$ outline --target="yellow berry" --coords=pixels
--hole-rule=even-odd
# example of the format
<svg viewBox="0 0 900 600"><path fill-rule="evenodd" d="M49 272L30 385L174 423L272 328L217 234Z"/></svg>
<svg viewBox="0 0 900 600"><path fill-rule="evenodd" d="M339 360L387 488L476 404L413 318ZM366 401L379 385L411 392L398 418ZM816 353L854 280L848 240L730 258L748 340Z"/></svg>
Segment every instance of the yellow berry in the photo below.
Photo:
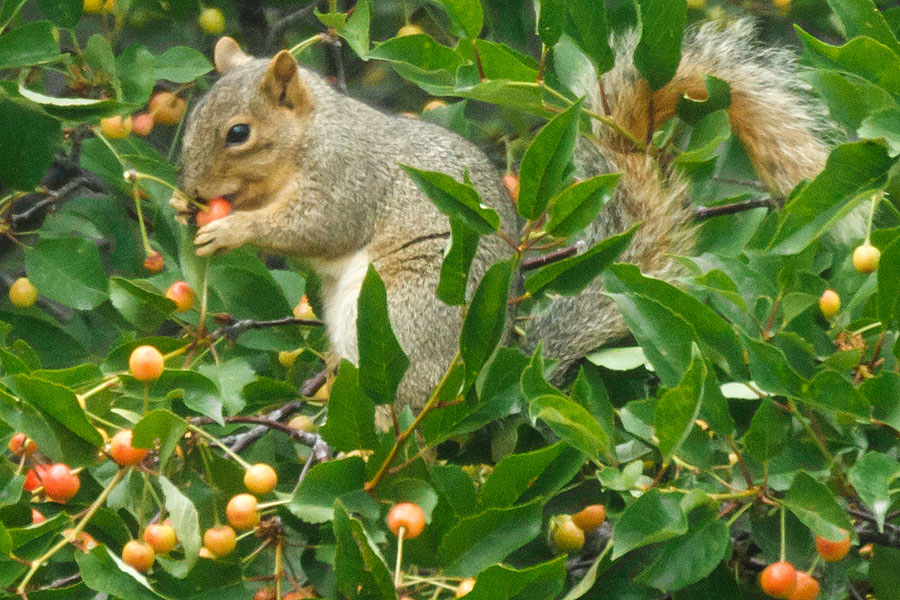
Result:
<svg viewBox="0 0 900 600"><path fill-rule="evenodd" d="M423 29L418 25L411 23L403 26L397 31L396 37L403 37L407 36L418 35L424 33Z"/></svg>
<svg viewBox="0 0 900 600"><path fill-rule="evenodd" d="M820 308L823 314L826 318L830 318L836 315L840 311L841 303L839 295L833 290L827 288L820 298L819 303Z"/></svg>
<svg viewBox="0 0 900 600"><path fill-rule="evenodd" d="M854 250L852 258L855 269L859 272L868 274L874 272L878 267L880 259L881 253L878 249L866 241Z"/></svg>
<svg viewBox="0 0 900 600"><path fill-rule="evenodd" d="M133 125L132 117L128 116L124 117L117 115L112 117L101 119L100 124L100 128L103 135L109 138L116 139L121 139L127 137L131 132Z"/></svg>
<svg viewBox="0 0 900 600"><path fill-rule="evenodd" d="M206 33L212 35L218 35L224 32L225 28L225 18L222 11L216 8L204 8L201 12L198 18L198 22L201 29Z"/></svg>
<svg viewBox="0 0 900 600"><path fill-rule="evenodd" d="M9 289L9 297L12 304L17 307L23 308L27 308L35 304L38 294L36 287L31 283L29 279L25 277L21 277L12 284Z"/></svg>

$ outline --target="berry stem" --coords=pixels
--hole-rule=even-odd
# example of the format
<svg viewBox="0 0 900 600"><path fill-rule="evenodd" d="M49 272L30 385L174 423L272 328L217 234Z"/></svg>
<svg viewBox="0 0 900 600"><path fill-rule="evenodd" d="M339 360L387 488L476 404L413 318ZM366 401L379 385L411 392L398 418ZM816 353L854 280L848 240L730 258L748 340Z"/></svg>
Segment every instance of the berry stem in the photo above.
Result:
<svg viewBox="0 0 900 600"><path fill-rule="evenodd" d="M61 549L76 539L90 520L96 513L103 504L111 491L122 478L124 473L123 469L118 469L115 475L95 500L90 506L84 515L74 528L64 535L62 539L43 554L32 562L29 570L16 589L18 595L25 597L25 588L42 564L48 560Z"/></svg>
<svg viewBox="0 0 900 600"><path fill-rule="evenodd" d="M274 573L276 595L276 599L282 598L281 591L281 587L283 571L283 555L284 539L283 535L279 535L276 545L274 567Z"/></svg>
<svg viewBox="0 0 900 600"><path fill-rule="evenodd" d="M864 242L865 245L870 244L870 237L874 216L875 211L878 204L883 197L884 192L880 191L874 194L871 201L870 211L867 224L866 234Z"/></svg>
<svg viewBox="0 0 900 600"><path fill-rule="evenodd" d="M77 394L77 399L80 405L83 409L86 408L86 400L95 394L119 383L118 375L112 375L105 379L101 383L82 394Z"/></svg>
<svg viewBox="0 0 900 600"><path fill-rule="evenodd" d="M397 554L395 567L394 582L395 588L400 587L402 554L403 541L406 530L405 526L400 526L398 533Z"/></svg>
<svg viewBox="0 0 900 600"><path fill-rule="evenodd" d="M785 519L785 508L784 504L781 504L780 509L780 561L784 562L786 559L786 542Z"/></svg>

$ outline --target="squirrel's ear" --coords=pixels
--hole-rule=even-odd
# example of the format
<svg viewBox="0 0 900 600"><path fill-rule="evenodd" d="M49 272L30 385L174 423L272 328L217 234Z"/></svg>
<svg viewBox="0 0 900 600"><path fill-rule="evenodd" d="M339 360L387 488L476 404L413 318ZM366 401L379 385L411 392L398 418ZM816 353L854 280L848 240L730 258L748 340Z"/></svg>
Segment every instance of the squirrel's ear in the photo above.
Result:
<svg viewBox="0 0 900 600"><path fill-rule="evenodd" d="M302 112L305 112L312 107L312 99L307 87L300 79L296 60L289 51L282 50L271 61L262 80L261 89L273 104Z"/></svg>
<svg viewBox="0 0 900 600"><path fill-rule="evenodd" d="M215 46L214 53L214 61L216 69L220 74L224 74L234 68L250 61L252 57L244 53L236 41L232 38L227 36L219 39Z"/></svg>

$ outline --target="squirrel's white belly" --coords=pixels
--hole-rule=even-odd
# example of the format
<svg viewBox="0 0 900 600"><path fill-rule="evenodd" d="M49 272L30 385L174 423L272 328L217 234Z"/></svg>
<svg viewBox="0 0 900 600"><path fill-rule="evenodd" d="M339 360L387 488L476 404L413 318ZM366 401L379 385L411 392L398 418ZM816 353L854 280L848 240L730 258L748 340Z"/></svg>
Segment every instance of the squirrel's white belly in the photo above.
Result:
<svg viewBox="0 0 900 600"><path fill-rule="evenodd" d="M354 254L338 259L329 260L311 259L309 263L323 280L324 319L332 348L342 357L356 364L358 360L357 333L356 329L358 297L371 260L369 253L364 249Z"/></svg>

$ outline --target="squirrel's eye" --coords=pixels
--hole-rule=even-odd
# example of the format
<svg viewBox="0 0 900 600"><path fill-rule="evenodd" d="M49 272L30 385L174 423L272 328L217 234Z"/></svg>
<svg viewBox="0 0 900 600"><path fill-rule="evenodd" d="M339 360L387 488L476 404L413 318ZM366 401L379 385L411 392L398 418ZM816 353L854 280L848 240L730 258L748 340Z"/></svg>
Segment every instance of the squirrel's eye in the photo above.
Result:
<svg viewBox="0 0 900 600"><path fill-rule="evenodd" d="M238 145L246 142L250 134L250 125L242 123L234 125L228 130L226 136L226 145L231 146Z"/></svg>

